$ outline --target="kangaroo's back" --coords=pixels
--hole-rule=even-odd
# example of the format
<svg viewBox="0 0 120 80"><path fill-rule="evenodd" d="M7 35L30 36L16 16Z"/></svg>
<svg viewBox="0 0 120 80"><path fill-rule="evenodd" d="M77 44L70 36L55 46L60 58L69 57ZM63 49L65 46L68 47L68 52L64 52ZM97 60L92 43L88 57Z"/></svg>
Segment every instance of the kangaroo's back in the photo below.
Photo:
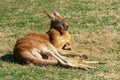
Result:
<svg viewBox="0 0 120 80"><path fill-rule="evenodd" d="M32 33L30 34L29 34L23 37L18 39L16 42L13 52L15 54L13 54L15 59L19 60L26 63L27 61L25 58L24 59L25 53L23 52L27 52L34 53L35 48L37 51L38 46L43 47L44 47L43 43L46 44L50 43L49 40L49 36L46 34L40 34ZM29 59L28 61L29 62Z"/></svg>

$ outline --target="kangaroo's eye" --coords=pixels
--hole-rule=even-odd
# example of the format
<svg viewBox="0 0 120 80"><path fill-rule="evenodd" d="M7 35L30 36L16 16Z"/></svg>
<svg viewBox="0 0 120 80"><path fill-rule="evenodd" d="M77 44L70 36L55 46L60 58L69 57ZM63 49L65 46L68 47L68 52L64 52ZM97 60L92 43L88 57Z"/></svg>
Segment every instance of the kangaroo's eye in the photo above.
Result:
<svg viewBox="0 0 120 80"><path fill-rule="evenodd" d="M55 21L58 23L61 21L57 20Z"/></svg>
<svg viewBox="0 0 120 80"><path fill-rule="evenodd" d="M60 22L60 20L56 19L55 18L55 22Z"/></svg>

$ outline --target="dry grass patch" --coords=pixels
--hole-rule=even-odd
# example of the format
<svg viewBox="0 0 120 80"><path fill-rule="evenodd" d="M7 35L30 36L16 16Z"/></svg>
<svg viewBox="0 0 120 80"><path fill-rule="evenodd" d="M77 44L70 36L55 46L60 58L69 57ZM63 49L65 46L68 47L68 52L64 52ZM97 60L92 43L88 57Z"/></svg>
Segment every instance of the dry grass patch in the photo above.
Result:
<svg viewBox="0 0 120 80"><path fill-rule="evenodd" d="M80 32L72 35L73 39L73 47L78 51L82 53L85 53L89 55L90 56L95 56L93 57L101 56L103 55L104 57L103 53L108 54L106 53L110 54L117 53L117 52L113 50L116 49L118 47L117 40L119 40L118 37L119 35L116 31L105 28L103 29L99 29L94 31L80 30L78 31Z"/></svg>

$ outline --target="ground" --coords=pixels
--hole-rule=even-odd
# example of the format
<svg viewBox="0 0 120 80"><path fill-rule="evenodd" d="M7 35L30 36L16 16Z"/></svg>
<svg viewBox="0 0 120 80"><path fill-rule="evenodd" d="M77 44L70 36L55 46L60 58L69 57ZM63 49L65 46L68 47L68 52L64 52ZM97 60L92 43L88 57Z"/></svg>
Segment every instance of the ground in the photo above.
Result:
<svg viewBox="0 0 120 80"><path fill-rule="evenodd" d="M0 0L0 80L54 80L119 80L120 78L120 0ZM72 38L72 47L77 51L81 53L86 54L89 56L88 60L105 60L110 61L109 63L105 64L100 64L90 65L97 67L96 69L92 69L88 71L83 70L79 69L69 68L65 68L58 66L52 66L40 67L32 65L22 65L17 62L13 60L12 53L13 48L15 43L18 38L23 36L28 33L34 32L37 33L45 33L49 28L50 20L43 12L45 11L49 12L54 11L58 11L61 15L68 23L70 27L69 30L70 33Z"/></svg>

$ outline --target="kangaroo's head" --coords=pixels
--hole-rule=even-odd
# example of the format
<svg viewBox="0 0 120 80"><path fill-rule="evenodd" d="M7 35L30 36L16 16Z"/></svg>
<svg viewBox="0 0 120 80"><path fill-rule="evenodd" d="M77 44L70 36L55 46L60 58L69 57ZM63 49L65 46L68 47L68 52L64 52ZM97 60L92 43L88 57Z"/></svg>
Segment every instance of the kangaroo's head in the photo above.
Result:
<svg viewBox="0 0 120 80"><path fill-rule="evenodd" d="M50 14L46 12L45 12L51 20L51 23L50 28L54 28L58 30L64 29L62 30L67 30L69 27L67 23L66 21L65 23L65 20L61 18L60 14L58 12L54 12L51 14Z"/></svg>

